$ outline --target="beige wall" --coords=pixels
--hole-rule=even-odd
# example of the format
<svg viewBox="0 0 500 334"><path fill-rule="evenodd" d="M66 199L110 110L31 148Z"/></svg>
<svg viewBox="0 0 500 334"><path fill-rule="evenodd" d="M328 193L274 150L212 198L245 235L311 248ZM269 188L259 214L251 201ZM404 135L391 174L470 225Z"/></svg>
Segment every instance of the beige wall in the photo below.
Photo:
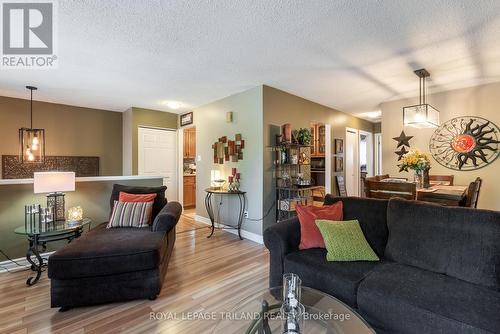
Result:
<svg viewBox="0 0 500 334"><path fill-rule="evenodd" d="M33 105L33 127L44 128L46 136L46 155L85 156L100 156L100 175L122 175L122 113L116 112L35 101ZM29 108L29 100L4 97L0 97L0 154L18 154L18 130L22 127L29 127L30 123Z"/></svg>
<svg viewBox="0 0 500 334"><path fill-rule="evenodd" d="M24 205L33 204L39 204L46 207L46 197L42 194L33 194L33 184L26 184L24 185L0 185L0 248L12 258L19 258L25 256L28 244L26 238L20 235L13 233L16 227L24 225ZM68 192L65 197L66 205L66 209L75 206L81 206L84 212L84 216L92 219L94 226L107 221L109 216L110 208L109 201L113 184L116 183L134 186L157 186L162 185L162 179L150 180L136 180L89 182L76 182L76 192ZM61 246L61 243L49 243L48 251L56 249ZM0 258L0 263L4 260Z"/></svg>
<svg viewBox="0 0 500 334"><path fill-rule="evenodd" d="M132 175L138 175L138 127L142 126L147 127L151 127L175 129L178 129L178 115L173 113L141 108L133 107L126 111L132 114L125 116L126 122L124 122L124 135L131 134L131 137L124 140L131 141L129 146L124 148L131 151L131 155L129 151L123 153L125 158L131 156L132 160L131 167ZM128 171L127 167L129 162L128 161L123 163L126 168L124 171Z"/></svg>
<svg viewBox="0 0 500 334"><path fill-rule="evenodd" d="M262 118L263 114L262 107L262 85L241 93L233 95L200 107L193 110L194 122L196 126L196 155L201 157L201 161L197 161L196 192L196 213L201 216L208 217L204 206L205 193L204 189L210 187L211 169L220 169L226 181L232 167L237 167L242 173L241 189L247 192L247 208L250 218L259 219L262 215L262 185L263 173L262 169L263 149ZM240 132L246 144L243 153L245 158L237 163L227 162L223 165L214 164L212 144L220 137L225 136L232 138ZM235 198L224 197L224 204L221 214L222 220L233 225L236 221L238 203ZM245 220L241 229L260 235L262 234L262 223L258 221L251 221ZM226 123L226 114L229 110L233 112L233 123Z"/></svg>
<svg viewBox="0 0 500 334"><path fill-rule="evenodd" d="M373 123L353 116L345 113L277 89L269 86L263 86L264 116L264 146L275 145L275 134L279 134L279 127L286 123L291 123L293 128L308 128L311 122L317 122L331 125L332 132L330 145L333 145L333 139L338 138L345 139L345 128L348 127L366 131L373 132ZM263 207L264 211L269 210L269 204L273 203L275 195L273 177L272 154L270 150L264 150L264 203L268 203ZM275 221L274 209L264 223L264 229ZM332 176L332 191L336 191L334 173Z"/></svg>
<svg viewBox="0 0 500 334"><path fill-rule="evenodd" d="M500 126L500 83L479 86L428 95L428 101L440 111L440 119L441 123L459 116L480 116L489 120ZM383 172L398 176L413 178L410 173L399 173L397 166L397 156L393 153L396 149L396 142L391 138L398 136L403 129L407 135L414 136L410 141L411 147L418 148L428 153L429 140L435 129L417 129L410 127L403 127L402 110L403 106L414 104L418 102L418 98L412 98L388 102L381 105L382 112ZM458 171L445 168L431 158L432 165L431 174L453 174L455 178L455 184L462 185L467 185L478 176L484 179L477 207L497 210L500 210L500 189L498 179L498 175L500 171L500 159L485 167L474 171Z"/></svg>

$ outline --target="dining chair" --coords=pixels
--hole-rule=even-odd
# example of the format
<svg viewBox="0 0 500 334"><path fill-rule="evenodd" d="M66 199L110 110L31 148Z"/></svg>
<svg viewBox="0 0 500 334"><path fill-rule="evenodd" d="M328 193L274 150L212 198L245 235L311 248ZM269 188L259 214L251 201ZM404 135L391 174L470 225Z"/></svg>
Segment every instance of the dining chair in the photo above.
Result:
<svg viewBox="0 0 500 334"><path fill-rule="evenodd" d="M364 180L364 187L365 197L369 197L368 193L367 182L370 181L380 181L384 179L390 178L389 174L385 174L383 175L377 175L369 177L366 177Z"/></svg>
<svg viewBox="0 0 500 334"><path fill-rule="evenodd" d="M443 182L447 183L445 185L453 186L454 176L455 175L429 175L429 181L432 182Z"/></svg>
<svg viewBox="0 0 500 334"><path fill-rule="evenodd" d="M477 204L481 186L482 184L482 179L478 176L475 181L471 182L468 188L466 198L465 207L473 208L477 208Z"/></svg>
<svg viewBox="0 0 500 334"><path fill-rule="evenodd" d="M416 199L416 184L412 182L390 182L368 181L367 184L367 197L371 198L386 199L397 197L405 199L414 200Z"/></svg>

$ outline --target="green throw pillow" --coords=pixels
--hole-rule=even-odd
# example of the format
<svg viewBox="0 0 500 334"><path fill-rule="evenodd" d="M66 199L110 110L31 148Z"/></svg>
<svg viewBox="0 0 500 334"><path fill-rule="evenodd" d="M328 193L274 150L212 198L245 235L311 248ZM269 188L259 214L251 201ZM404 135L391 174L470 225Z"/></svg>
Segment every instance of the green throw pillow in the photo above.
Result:
<svg viewBox="0 0 500 334"><path fill-rule="evenodd" d="M327 261L379 261L379 258L372 249L368 243L362 231L358 220L343 221L317 220L315 222L319 229L323 237L327 252Z"/></svg>

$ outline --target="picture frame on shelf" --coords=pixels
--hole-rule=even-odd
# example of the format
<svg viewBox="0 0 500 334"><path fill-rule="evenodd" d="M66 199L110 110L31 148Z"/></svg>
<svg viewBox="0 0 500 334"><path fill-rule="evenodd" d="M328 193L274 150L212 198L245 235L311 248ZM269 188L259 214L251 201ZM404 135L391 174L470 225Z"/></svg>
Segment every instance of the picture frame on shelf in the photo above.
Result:
<svg viewBox="0 0 500 334"><path fill-rule="evenodd" d="M337 138L335 139L334 140L334 153L337 154L343 154L344 150L343 149L343 139L339 139Z"/></svg>
<svg viewBox="0 0 500 334"><path fill-rule="evenodd" d="M343 157L335 157L335 172L343 172Z"/></svg>
<svg viewBox="0 0 500 334"><path fill-rule="evenodd" d="M187 112L189 113L181 114L180 117L180 127L185 126L193 124L193 112Z"/></svg>

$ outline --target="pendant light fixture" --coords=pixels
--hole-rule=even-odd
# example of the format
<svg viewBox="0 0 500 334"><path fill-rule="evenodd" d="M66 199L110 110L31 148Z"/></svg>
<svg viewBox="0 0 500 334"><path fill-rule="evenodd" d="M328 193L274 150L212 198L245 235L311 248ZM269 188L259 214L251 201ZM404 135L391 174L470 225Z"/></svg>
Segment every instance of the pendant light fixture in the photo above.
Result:
<svg viewBox="0 0 500 334"><path fill-rule="evenodd" d="M420 69L413 72L419 77L419 104L417 105L407 106L403 108L403 118L404 126L409 126L417 128L434 128L439 126L439 111L429 104L427 103L426 96L426 85L425 87L426 78L431 77L428 71L424 69Z"/></svg>
<svg viewBox="0 0 500 334"><path fill-rule="evenodd" d="M43 163L45 156L45 130L33 128L33 91L38 89L37 87L31 86L26 86L27 89L30 90L30 128L24 128L19 129L19 137L20 155L20 159L22 163Z"/></svg>

